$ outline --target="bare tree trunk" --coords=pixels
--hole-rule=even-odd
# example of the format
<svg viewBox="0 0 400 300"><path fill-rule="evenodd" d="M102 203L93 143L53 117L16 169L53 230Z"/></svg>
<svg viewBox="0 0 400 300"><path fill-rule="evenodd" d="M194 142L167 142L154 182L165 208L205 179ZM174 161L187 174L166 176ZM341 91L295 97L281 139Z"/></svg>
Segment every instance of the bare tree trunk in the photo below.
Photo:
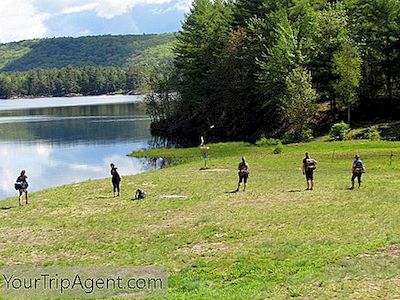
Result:
<svg viewBox="0 0 400 300"><path fill-rule="evenodd" d="M392 102L393 94L392 89L393 91L392 86L392 82L391 77L389 74L387 77L387 93L390 103Z"/></svg>
<svg viewBox="0 0 400 300"><path fill-rule="evenodd" d="M352 107L348 106L347 115L348 120L348 124L352 123L351 122L351 108Z"/></svg>

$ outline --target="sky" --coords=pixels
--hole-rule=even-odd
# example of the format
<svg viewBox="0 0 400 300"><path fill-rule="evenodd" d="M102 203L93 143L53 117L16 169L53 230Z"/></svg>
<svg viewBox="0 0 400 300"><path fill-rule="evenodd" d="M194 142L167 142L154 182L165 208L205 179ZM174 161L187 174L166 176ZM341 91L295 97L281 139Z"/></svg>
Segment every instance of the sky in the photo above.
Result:
<svg viewBox="0 0 400 300"><path fill-rule="evenodd" d="M131 34L154 33L174 32L179 30L185 14L189 12L191 0L0 0L0 43L47 37L99 35L108 34Z"/></svg>

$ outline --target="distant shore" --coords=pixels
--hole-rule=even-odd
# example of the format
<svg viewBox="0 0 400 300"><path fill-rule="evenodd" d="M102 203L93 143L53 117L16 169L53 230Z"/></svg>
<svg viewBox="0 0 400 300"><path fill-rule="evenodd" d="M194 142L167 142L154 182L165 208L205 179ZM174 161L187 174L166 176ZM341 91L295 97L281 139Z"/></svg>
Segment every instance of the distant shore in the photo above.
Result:
<svg viewBox="0 0 400 300"><path fill-rule="evenodd" d="M45 96L33 96L29 95L13 96L14 97L0 99L1 100L10 100L31 99L52 98L64 98L83 97L104 96L113 96L117 95L128 96L139 96L143 94L141 92L135 91L121 92L123 91L115 91L115 92L99 95L84 95L79 93L75 93L69 94L62 96L55 96L51 95Z"/></svg>
<svg viewBox="0 0 400 300"><path fill-rule="evenodd" d="M29 109L34 108L60 107L71 106L97 105L108 104L138 102L138 103L143 101L144 95L102 95L98 96L85 96L63 97L40 97L28 98L6 99L2 99L0 102L0 111L7 110Z"/></svg>

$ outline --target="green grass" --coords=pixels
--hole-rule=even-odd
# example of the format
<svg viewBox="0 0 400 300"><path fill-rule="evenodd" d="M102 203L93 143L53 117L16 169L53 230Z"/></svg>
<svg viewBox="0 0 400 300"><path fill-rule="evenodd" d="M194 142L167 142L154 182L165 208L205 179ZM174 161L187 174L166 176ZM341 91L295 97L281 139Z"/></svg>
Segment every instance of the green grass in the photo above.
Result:
<svg viewBox="0 0 400 300"><path fill-rule="evenodd" d="M123 178L121 199L111 198L111 184L110 179L86 182L35 193L30 206L17 209L17 198L1 201L0 220L0 252L2 265L26 264L39 265L154 265L165 266L169 271L169 299L287 299L291 297L303 299L392 299L400 296L400 204L400 143L356 141L344 142L297 144L285 146L282 154L272 155L273 147L258 147L242 143L210 144L208 170L199 171L203 165L199 148L187 149L153 150L133 153L139 157L166 157L180 163L165 169ZM316 172L316 189L312 192L305 192L305 181L299 169L306 150L319 162ZM355 153L360 153L367 170L361 190L348 191L352 159ZM251 170L247 192L231 193L237 185L237 167L241 156L246 156ZM147 193L147 198L140 202L130 200L137 187L142 187ZM163 194L187 196L179 199L162 198Z"/></svg>

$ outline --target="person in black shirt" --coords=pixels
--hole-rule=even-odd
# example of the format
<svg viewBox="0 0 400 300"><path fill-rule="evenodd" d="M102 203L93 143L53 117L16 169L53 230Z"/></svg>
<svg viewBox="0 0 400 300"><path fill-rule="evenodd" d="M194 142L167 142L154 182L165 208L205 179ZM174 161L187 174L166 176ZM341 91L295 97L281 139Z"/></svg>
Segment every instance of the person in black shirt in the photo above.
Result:
<svg viewBox="0 0 400 300"><path fill-rule="evenodd" d="M19 177L17 179L15 185L19 192L19 198L18 196L19 205L22 206L22 197L25 192L25 203L28 204L29 204L29 194L27 188L28 190L28 184L27 180L26 171L24 170L22 170Z"/></svg>
<svg viewBox="0 0 400 300"><path fill-rule="evenodd" d="M249 166L247 162L246 161L245 157L242 157L242 159L238 166L238 172L239 180L236 192L239 192L240 186L241 183L244 182L244 186L243 191L247 190L246 189L248 179L249 175Z"/></svg>
<svg viewBox="0 0 400 300"><path fill-rule="evenodd" d="M317 161L311 158L310 154L307 152L306 154L305 152L305 157L303 160L303 166L302 171L303 169L303 175L305 175L307 183L307 190L313 190L314 186L314 170L316 169Z"/></svg>
<svg viewBox="0 0 400 300"><path fill-rule="evenodd" d="M121 178L117 170L117 166L116 168L115 164L111 163L110 165L111 169L112 181L113 187L113 191L114 197L116 196L116 192L117 192L117 196L120 196L120 184Z"/></svg>

